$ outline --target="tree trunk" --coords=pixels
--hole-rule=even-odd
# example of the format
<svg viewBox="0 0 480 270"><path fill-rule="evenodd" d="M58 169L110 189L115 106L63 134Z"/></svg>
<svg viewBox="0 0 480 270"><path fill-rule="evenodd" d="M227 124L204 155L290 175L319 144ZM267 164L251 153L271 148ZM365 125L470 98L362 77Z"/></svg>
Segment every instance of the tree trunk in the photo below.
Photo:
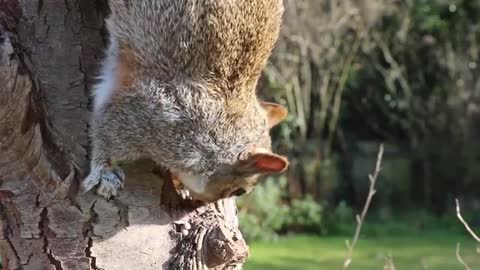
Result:
<svg viewBox="0 0 480 270"><path fill-rule="evenodd" d="M240 269L248 254L248 249L238 229L234 199L223 200L211 205L197 206L181 200L174 190L168 174L157 170L151 161L140 161L126 166L127 181L123 193L117 198L109 202L91 193L78 195L78 184L88 171L88 146L89 92L105 42L104 19L108 9L105 0L0 0L0 230L0 252L4 269L107 269ZM180 224L188 222L192 227L187 233Z"/></svg>

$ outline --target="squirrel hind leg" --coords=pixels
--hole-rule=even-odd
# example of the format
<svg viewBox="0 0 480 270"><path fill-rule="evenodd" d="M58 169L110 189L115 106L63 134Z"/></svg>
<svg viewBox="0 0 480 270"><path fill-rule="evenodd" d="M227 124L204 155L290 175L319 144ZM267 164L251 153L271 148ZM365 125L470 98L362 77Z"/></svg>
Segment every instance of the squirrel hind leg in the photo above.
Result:
<svg viewBox="0 0 480 270"><path fill-rule="evenodd" d="M97 194L98 194L108 199L117 196L119 192L123 189L123 185L125 177L124 173L120 168L116 167L117 168L103 170L99 184L96 190Z"/></svg>
<svg viewBox="0 0 480 270"><path fill-rule="evenodd" d="M104 165L98 166L94 166L91 171L89 175L84 180L81 185L81 189L82 193L88 192L90 190L96 188L96 193L108 199L117 196L123 187L125 176L124 172L118 167L113 167L105 163Z"/></svg>

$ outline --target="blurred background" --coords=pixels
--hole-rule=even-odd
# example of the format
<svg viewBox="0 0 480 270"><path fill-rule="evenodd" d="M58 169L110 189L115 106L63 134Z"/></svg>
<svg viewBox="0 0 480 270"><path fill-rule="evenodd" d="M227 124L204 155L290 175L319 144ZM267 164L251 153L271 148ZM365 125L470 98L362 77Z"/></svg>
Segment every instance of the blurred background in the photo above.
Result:
<svg viewBox="0 0 480 270"><path fill-rule="evenodd" d="M347 250L345 240L352 238L356 226L355 215L362 210L370 185L368 174L374 171L379 145L385 143L383 166L377 184L377 190L353 255L352 269L466 269L458 260L456 254L457 242L461 244L461 256L471 269L480 269L480 248L455 216L455 197L460 199L463 215L473 228L480 232L480 0L285 0L286 9L281 36L258 88L264 98L287 106L290 113L287 120L273 130L274 145L278 152L288 155L291 165L287 174L269 178L251 194L238 200L241 228L250 245L252 255L245 269L341 269Z"/></svg>

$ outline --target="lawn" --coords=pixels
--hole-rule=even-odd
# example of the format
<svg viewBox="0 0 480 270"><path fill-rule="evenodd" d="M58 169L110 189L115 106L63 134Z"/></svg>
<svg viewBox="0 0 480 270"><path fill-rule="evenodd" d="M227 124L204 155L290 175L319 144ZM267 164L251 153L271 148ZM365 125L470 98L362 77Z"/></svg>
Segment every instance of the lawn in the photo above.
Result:
<svg viewBox="0 0 480 270"><path fill-rule="evenodd" d="M480 270L480 255L476 250L476 243L472 239L459 235L417 235L405 237L389 237L362 239L358 242L350 269L355 270L379 270L383 269L385 255L392 254L394 261L397 270L466 270L456 259L455 251L457 241L462 244L461 253L464 260L470 266L471 270ZM283 238L273 243L250 243L251 256L245 266L246 270L329 270L342 269L345 253L345 238L337 237L292 236Z"/></svg>

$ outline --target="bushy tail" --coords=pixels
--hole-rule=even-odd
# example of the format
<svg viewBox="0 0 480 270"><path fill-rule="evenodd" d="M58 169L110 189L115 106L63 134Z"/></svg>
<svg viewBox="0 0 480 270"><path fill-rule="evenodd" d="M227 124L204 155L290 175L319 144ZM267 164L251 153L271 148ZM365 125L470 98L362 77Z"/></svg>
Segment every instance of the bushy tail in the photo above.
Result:
<svg viewBox="0 0 480 270"><path fill-rule="evenodd" d="M246 73L249 69L253 69L263 65L269 55L278 36L283 8L282 0L110 0L112 15L107 22L110 33L118 42L120 49L130 50L135 56L137 64L150 68L154 67L156 72L165 73L183 72L190 73L202 72L219 73L214 76L235 76L234 72Z"/></svg>
<svg viewBox="0 0 480 270"><path fill-rule="evenodd" d="M172 58L166 58L168 52L172 52L173 45L180 42L178 17L186 11L180 9L185 5L178 4L181 2L189 2L184 0L110 0L110 6L112 13L111 17L107 21L107 25L110 35L119 45L120 49L126 49L135 55L137 64L148 66L158 66L163 69L167 69L172 65L168 60ZM186 28L180 31L186 32Z"/></svg>

